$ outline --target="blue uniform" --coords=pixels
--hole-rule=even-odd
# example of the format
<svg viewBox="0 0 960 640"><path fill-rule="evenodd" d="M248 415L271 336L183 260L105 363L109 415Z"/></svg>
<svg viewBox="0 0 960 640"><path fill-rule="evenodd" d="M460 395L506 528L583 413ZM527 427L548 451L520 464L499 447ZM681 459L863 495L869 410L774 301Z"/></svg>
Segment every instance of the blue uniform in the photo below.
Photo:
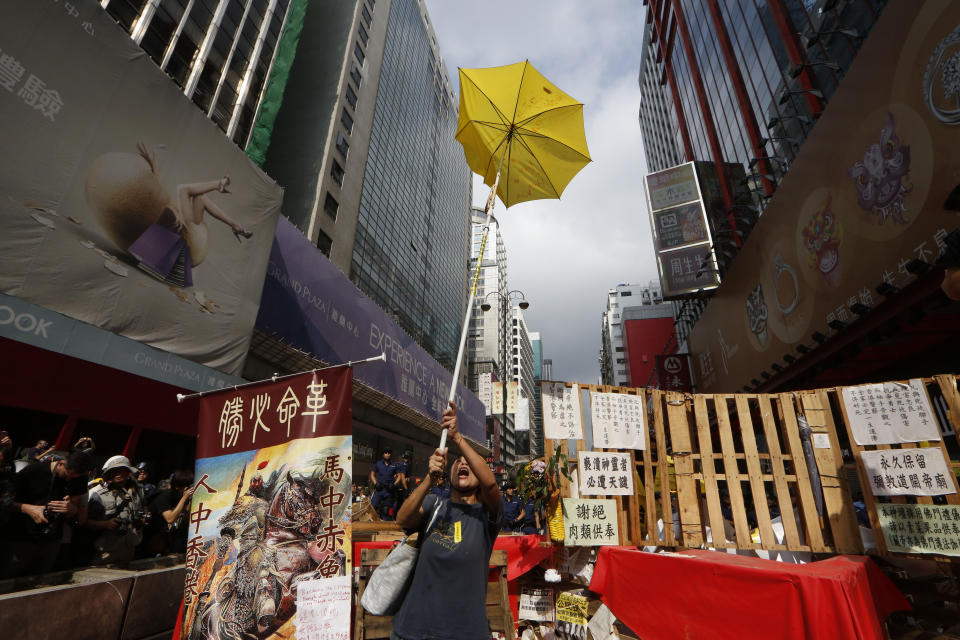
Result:
<svg viewBox="0 0 960 640"><path fill-rule="evenodd" d="M373 508L383 517L387 519L393 519L396 513L390 513L396 507L392 488L397 472L397 464L393 462L387 462L381 458L373 467L373 472L376 483L376 487L371 500Z"/></svg>
<svg viewBox="0 0 960 640"><path fill-rule="evenodd" d="M504 524L503 529L507 531L519 531L520 525L516 521L520 514L522 505L519 497L515 495L511 497L504 493L502 497L504 514Z"/></svg>
<svg viewBox="0 0 960 640"><path fill-rule="evenodd" d="M538 533L536 523L535 513L536 509L534 501L530 500L524 506L524 517L521 530L523 534L534 534Z"/></svg>

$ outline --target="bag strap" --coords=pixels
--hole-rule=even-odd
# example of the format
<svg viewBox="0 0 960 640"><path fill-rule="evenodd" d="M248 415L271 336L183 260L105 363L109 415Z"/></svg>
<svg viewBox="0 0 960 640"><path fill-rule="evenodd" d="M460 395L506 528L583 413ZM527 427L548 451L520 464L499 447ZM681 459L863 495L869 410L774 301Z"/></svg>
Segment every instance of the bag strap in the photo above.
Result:
<svg viewBox="0 0 960 640"><path fill-rule="evenodd" d="M443 499L438 496L437 501L432 511L430 519L427 526L424 531L423 539L426 539L438 516Z"/></svg>

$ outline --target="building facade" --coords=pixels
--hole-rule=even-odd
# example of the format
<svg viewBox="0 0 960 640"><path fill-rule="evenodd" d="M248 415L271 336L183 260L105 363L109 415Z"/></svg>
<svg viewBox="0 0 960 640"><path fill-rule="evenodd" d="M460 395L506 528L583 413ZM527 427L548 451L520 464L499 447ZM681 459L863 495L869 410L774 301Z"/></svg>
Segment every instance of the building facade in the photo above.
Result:
<svg viewBox="0 0 960 640"><path fill-rule="evenodd" d="M621 311L628 382L627 386L638 387L660 387L656 364L656 355L675 353L677 348L673 306L668 303L626 307Z"/></svg>
<svg viewBox="0 0 960 640"><path fill-rule="evenodd" d="M549 379L544 377L544 371L543 344L540 332L529 332L533 355L533 397L529 400L531 424L530 439L530 456L543 456L543 417L541 381Z"/></svg>
<svg viewBox="0 0 960 640"><path fill-rule="evenodd" d="M284 213L365 293L391 314L412 337L449 370L453 368L467 294L464 264L468 261L470 176L460 145L453 139L458 112L452 86L423 0L356 0L352 2L322 0L309 3L303 23L303 30L267 153L264 169L286 187Z"/></svg>
<svg viewBox="0 0 960 640"><path fill-rule="evenodd" d="M669 313L672 317L672 305L663 302L661 288L659 282L651 281L647 285L629 284L620 284L608 290L606 308L601 317L601 351L598 359L601 367L600 384L619 386L642 386L646 381L631 381L628 359L623 316L626 309L633 307L656 307L660 313Z"/></svg>

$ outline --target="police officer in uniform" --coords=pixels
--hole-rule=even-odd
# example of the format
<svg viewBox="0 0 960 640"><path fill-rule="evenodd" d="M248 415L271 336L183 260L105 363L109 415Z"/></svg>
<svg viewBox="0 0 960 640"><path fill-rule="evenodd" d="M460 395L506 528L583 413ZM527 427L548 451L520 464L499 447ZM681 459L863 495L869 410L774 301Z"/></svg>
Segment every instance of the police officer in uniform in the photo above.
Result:
<svg viewBox="0 0 960 640"><path fill-rule="evenodd" d="M409 494L412 487L412 450L404 450L401 461L397 463L397 471L398 475L396 487L397 489L397 504L400 506Z"/></svg>
<svg viewBox="0 0 960 640"><path fill-rule="evenodd" d="M397 463L391 461L392 451L391 447L384 447L382 451L382 459L376 463L370 473L370 483L375 489L371 501L373 507L383 520L394 520L396 512L395 490L394 486L398 479L398 470Z"/></svg>
<svg viewBox="0 0 960 640"><path fill-rule="evenodd" d="M513 482L508 481L504 486L504 491L502 496L504 517L504 521L503 530L509 532L518 532L523 521L524 517L523 505L519 497L515 493L515 486Z"/></svg>

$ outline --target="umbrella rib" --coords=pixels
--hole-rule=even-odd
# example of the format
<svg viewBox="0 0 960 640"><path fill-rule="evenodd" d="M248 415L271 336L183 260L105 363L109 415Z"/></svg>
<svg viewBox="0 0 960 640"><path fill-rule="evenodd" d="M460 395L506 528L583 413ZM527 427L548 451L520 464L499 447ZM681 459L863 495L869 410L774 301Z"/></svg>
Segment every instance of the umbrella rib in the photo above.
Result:
<svg viewBox="0 0 960 640"><path fill-rule="evenodd" d="M504 123L508 123L509 121L506 116L497 106L492 100L468 74L462 74L490 104L493 108L501 117ZM464 127L471 122L471 120L467 120ZM461 129L455 134L458 135L463 130Z"/></svg>
<svg viewBox="0 0 960 640"><path fill-rule="evenodd" d="M520 82L517 89L517 94L513 116L510 120L511 125L515 125L516 116L518 109L520 96L527 68L530 65L529 60L525 60Z"/></svg>
<svg viewBox="0 0 960 640"><path fill-rule="evenodd" d="M556 198L559 199L560 195L556 187L550 179L549 175L531 148L527 145L522 136L515 136L525 148L536 162L541 171L545 177L547 182L553 190Z"/></svg>
<svg viewBox="0 0 960 640"><path fill-rule="evenodd" d="M558 140L555 138L525 129L516 137L535 137L545 139L568 149L582 158L591 163L593 159L567 144Z"/></svg>

